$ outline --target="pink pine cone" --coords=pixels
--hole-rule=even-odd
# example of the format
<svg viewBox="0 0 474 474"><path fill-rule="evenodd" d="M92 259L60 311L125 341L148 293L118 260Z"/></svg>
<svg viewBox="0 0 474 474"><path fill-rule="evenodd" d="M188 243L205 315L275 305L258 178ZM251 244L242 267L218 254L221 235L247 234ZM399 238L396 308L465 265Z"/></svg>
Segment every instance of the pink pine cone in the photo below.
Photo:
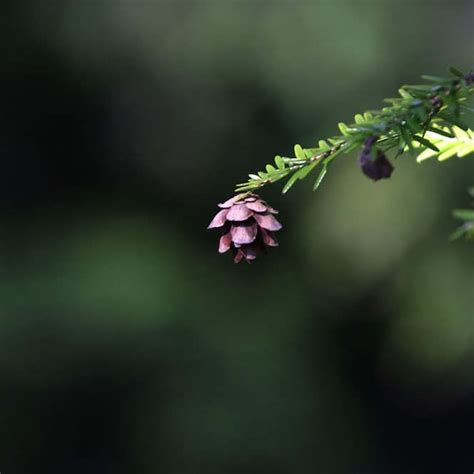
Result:
<svg viewBox="0 0 474 474"><path fill-rule="evenodd" d="M259 254L266 250L266 247L278 247L278 242L273 233L283 227L275 217L278 212L270 206L256 194L250 193L244 193L235 196L225 202L217 205L222 209L215 216L209 225L208 229L221 228L222 232L218 249L219 253L224 253L231 249L234 255L234 262L238 263L244 259L249 263L257 258Z"/></svg>

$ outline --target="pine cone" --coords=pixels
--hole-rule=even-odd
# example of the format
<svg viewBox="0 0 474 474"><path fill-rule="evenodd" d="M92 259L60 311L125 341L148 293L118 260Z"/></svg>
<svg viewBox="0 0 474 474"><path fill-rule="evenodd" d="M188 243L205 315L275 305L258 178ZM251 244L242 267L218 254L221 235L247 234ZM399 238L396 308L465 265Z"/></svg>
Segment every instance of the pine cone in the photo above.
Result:
<svg viewBox="0 0 474 474"><path fill-rule="evenodd" d="M277 247L278 243L273 232L280 230L282 226L275 216L278 212L270 206L256 194L250 193L244 193L235 196L225 202L217 205L221 208L209 225L207 229L222 228L222 235L220 239L218 249L219 253L224 253L231 249L234 255L234 262L239 263L243 258L249 263L257 258L260 253L266 251L266 247Z"/></svg>
<svg viewBox="0 0 474 474"><path fill-rule="evenodd" d="M382 150L376 150L376 158L372 160L372 148L377 140L375 137L370 137L364 142L364 147L359 159L359 164L363 173L370 178L375 181L385 178L390 178L394 168Z"/></svg>

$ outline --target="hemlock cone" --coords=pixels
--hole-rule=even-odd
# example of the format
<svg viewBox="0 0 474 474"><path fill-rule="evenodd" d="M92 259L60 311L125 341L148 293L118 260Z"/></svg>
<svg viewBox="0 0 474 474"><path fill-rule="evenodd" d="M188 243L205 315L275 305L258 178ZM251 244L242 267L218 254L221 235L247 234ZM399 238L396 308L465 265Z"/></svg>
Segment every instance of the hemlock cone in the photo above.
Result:
<svg viewBox="0 0 474 474"><path fill-rule="evenodd" d="M218 205L221 209L215 216L209 225L208 229L220 228L222 232L218 248L219 253L224 253L231 249L234 256L234 262L238 263L244 259L249 263L257 258L259 254L266 251L266 247L278 247L278 242L273 233L283 227L275 217L278 212L257 195L252 193L245 193L237 195Z"/></svg>
<svg viewBox="0 0 474 474"><path fill-rule="evenodd" d="M393 166L387 158L384 152L380 150L376 150L376 158L372 159L372 147L375 146L376 138L374 137L370 137L364 142L364 147L359 159L359 164L363 173L371 179L375 181L386 178L390 178L393 171Z"/></svg>

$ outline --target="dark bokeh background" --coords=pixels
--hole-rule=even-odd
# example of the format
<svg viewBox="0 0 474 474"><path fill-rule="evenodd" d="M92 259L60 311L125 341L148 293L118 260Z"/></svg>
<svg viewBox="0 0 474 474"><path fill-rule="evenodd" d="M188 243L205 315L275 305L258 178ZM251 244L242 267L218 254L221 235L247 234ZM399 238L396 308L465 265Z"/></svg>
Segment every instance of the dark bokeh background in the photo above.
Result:
<svg viewBox="0 0 474 474"><path fill-rule="evenodd" d="M254 265L236 265L216 253L216 236L204 230L220 202L232 194L233 185L280 153L289 155L295 142L310 146L318 139L336 133L335 124L362 110L376 107L402 83L416 82L422 73L442 74L449 63L466 70L474 66L473 1L217 1L69 0L4 4L0 21L0 150L2 161L0 176L0 471L4 474L33 473L300 474L460 474L474 471L472 436L474 421L474 246L447 241L453 227L449 209L467 204L466 188L474 182L474 159L416 165L410 157L399 159L391 181L374 184L360 174L354 157L339 160L317 194L308 179L283 199L277 186L262 195L282 211L281 247Z"/></svg>

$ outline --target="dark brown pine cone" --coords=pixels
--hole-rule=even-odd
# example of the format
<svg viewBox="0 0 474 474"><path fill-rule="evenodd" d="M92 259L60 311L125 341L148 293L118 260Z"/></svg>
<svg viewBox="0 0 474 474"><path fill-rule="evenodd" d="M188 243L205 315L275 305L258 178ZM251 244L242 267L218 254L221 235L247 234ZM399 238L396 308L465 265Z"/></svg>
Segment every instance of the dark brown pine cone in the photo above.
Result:
<svg viewBox="0 0 474 474"><path fill-rule="evenodd" d="M364 143L364 147L359 159L359 165L363 173L371 179L375 181L386 178L390 178L393 171L393 167L382 150L376 150L376 156L374 161L372 155L372 148L377 140L377 137L369 137Z"/></svg>

